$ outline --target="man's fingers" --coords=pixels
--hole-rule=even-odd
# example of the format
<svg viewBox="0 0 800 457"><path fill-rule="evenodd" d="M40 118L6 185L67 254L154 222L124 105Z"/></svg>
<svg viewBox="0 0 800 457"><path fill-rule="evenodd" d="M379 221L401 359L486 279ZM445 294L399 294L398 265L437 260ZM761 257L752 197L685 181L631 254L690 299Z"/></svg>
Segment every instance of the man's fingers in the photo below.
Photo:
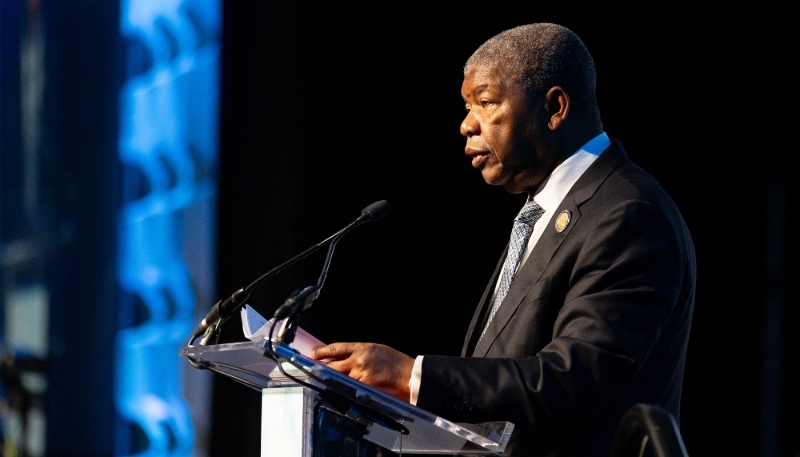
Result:
<svg viewBox="0 0 800 457"><path fill-rule="evenodd" d="M348 359L343 359L345 360L334 361L327 363L328 367L345 374L350 374L350 364Z"/></svg>
<svg viewBox="0 0 800 457"><path fill-rule="evenodd" d="M314 348L311 353L311 357L316 360L326 359L335 359L333 360L345 359L351 355L354 349L354 343L334 343L329 345L321 346Z"/></svg>
<svg viewBox="0 0 800 457"><path fill-rule="evenodd" d="M387 346L370 343L334 343L329 345L314 348L311 353L311 357L318 360L328 359L327 366L350 377L382 390L404 401L408 401L409 395L408 381L411 377L414 359Z"/></svg>

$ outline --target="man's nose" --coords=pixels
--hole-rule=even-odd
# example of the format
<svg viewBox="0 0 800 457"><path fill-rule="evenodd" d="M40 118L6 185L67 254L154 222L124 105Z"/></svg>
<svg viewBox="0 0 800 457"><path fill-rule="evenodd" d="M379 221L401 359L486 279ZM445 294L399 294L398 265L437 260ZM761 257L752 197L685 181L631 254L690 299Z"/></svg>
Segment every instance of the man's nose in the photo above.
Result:
<svg viewBox="0 0 800 457"><path fill-rule="evenodd" d="M474 135L480 135L480 129L479 124L476 120L472 112L468 112L461 124L460 129L460 133L464 136L469 138Z"/></svg>

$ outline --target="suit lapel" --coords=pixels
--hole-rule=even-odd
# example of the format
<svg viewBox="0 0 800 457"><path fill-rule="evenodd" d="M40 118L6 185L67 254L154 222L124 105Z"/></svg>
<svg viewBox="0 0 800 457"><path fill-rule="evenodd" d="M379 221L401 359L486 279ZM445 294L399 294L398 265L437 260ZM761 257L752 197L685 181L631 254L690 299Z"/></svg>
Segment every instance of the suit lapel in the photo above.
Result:
<svg viewBox="0 0 800 457"><path fill-rule="evenodd" d="M477 338L480 336L480 331L475 332L475 327L481 324L483 320L482 317L486 311L487 307L489 306L488 302L494 290L496 282L500 273L506 256L508 251L508 244L506 247L497 264L490 281L483 294L469 326L462 350L461 357L468 356L475 346Z"/></svg>
<svg viewBox="0 0 800 457"><path fill-rule="evenodd" d="M478 357L485 356L500 333L511 319L524 299L536 286L555 253L580 220L580 205L592 197L602 183L618 166L627 160L627 156L618 141L614 141L604 153L585 171L565 197L554 214L523 267L517 272L507 295L489 325L483 337L476 345L472 355ZM560 233L554 227L555 219L565 210L571 211L571 219L566 228ZM480 335L480 331L475 331L474 327L486 303L486 291L482 303L473 319L467 341ZM494 284L498 273L497 269L490 286ZM501 266L505 256L500 261ZM465 350L469 347L465 343Z"/></svg>

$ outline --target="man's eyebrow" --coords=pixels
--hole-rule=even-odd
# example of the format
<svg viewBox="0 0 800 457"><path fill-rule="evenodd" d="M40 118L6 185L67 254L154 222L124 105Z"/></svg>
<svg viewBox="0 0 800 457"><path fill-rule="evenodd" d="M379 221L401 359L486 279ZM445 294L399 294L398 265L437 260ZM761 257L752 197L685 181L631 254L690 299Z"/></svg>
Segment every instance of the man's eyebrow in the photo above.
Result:
<svg viewBox="0 0 800 457"><path fill-rule="evenodd" d="M487 89L488 88L488 84L482 84L482 85L475 87L472 91L471 95L476 96L481 92Z"/></svg>
<svg viewBox="0 0 800 457"><path fill-rule="evenodd" d="M488 88L488 84L483 84L474 88L473 89L469 95L476 96L481 92L487 89ZM466 104L467 102L467 98L462 95L462 98Z"/></svg>

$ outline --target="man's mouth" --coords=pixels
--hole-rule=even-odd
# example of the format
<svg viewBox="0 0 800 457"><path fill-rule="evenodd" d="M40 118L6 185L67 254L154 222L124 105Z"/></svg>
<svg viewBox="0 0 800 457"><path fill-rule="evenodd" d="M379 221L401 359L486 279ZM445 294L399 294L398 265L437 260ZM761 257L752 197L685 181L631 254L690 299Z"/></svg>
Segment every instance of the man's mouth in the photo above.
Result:
<svg viewBox="0 0 800 457"><path fill-rule="evenodd" d="M467 147L465 149L465 154L472 159L471 163L474 168L480 168L486 160L490 152L491 151L485 150L478 150Z"/></svg>

